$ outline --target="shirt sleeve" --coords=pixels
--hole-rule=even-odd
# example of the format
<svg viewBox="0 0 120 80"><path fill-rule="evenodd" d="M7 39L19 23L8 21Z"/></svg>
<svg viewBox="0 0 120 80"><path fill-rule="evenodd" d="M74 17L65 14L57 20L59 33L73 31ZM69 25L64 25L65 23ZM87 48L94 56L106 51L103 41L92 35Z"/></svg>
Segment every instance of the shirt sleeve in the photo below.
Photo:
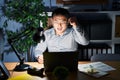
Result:
<svg viewBox="0 0 120 80"><path fill-rule="evenodd" d="M78 27L73 27L74 31L73 32L74 37L76 41L77 42L82 45L88 45L89 42L87 34L86 34L82 28L79 27L81 26L76 26Z"/></svg>
<svg viewBox="0 0 120 80"><path fill-rule="evenodd" d="M46 41L45 41L41 43L38 43L36 47L35 48L35 56L36 58L41 55L43 55L43 53L46 49L47 45L46 47Z"/></svg>

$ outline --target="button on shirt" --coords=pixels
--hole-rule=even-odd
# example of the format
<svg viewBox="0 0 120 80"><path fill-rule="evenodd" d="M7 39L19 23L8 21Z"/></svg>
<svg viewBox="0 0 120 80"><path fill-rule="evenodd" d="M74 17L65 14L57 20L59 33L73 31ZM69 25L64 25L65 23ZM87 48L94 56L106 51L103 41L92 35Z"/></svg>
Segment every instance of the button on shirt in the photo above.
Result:
<svg viewBox="0 0 120 80"><path fill-rule="evenodd" d="M79 27L73 28L73 27L71 28L67 28L67 30L62 34L64 35L56 35L55 32L54 28L52 28L48 30L47 29L44 33L45 37L45 41L41 43L38 43L35 49L35 55L37 58L40 54L41 56L43 52L44 52L47 48L49 52L59 52L72 51L76 51L78 46L78 43L82 45L87 45L89 42L85 37L84 31L80 30L80 29Z"/></svg>

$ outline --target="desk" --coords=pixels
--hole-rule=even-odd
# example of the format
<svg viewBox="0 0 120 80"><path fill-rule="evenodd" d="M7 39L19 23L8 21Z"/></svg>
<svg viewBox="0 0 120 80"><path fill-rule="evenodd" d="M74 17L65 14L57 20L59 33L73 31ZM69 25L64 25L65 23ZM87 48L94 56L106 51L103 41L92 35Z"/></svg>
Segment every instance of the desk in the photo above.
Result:
<svg viewBox="0 0 120 80"><path fill-rule="evenodd" d="M95 78L82 73L78 71L78 73L77 74L73 73L70 74L67 80L120 80L120 75L119 77L120 73L120 61L116 61L112 62L104 62L104 63L109 65L117 69L109 72L110 74L106 76L99 78ZM20 72L13 71L13 70L17 63L13 62L11 63L5 63L5 65L10 72L11 76L11 78L14 77L24 74L28 73L26 71ZM30 75L32 79L26 79L29 80L54 80L53 77L50 76L42 78L36 76L32 76ZM36 62L29 62L25 63L28 64L34 67L42 68L43 66L43 64L39 64ZM79 62L79 64L84 64L89 62L80 61L82 62Z"/></svg>

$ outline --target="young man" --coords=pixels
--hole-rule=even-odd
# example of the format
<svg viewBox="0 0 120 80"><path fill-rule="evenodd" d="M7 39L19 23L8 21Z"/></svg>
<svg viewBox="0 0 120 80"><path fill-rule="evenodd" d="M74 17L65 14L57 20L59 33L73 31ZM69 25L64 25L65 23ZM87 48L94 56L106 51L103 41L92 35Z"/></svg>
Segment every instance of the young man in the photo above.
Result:
<svg viewBox="0 0 120 80"><path fill-rule="evenodd" d="M53 28L49 29L44 32L45 37L45 41L42 43L38 43L35 49L35 56L36 56L39 63L43 63L43 57L42 53L47 49L48 49L48 52L61 52L72 51L76 51L77 49L77 45L78 43L82 45L86 45L90 42L85 38L85 35L83 30L81 30L81 26L78 25L77 20L75 17L70 17L70 15L68 11L66 9L62 8L58 8L54 10L52 14L52 24ZM67 25L70 24L72 27L71 28Z"/></svg>

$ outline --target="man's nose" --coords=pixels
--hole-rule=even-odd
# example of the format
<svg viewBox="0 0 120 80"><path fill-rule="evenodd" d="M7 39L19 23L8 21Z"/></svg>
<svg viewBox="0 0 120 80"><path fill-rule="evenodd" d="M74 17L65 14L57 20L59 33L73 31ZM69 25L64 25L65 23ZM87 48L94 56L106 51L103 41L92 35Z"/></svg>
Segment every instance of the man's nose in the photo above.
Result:
<svg viewBox="0 0 120 80"><path fill-rule="evenodd" d="M62 26L62 23L59 23L59 26Z"/></svg>

